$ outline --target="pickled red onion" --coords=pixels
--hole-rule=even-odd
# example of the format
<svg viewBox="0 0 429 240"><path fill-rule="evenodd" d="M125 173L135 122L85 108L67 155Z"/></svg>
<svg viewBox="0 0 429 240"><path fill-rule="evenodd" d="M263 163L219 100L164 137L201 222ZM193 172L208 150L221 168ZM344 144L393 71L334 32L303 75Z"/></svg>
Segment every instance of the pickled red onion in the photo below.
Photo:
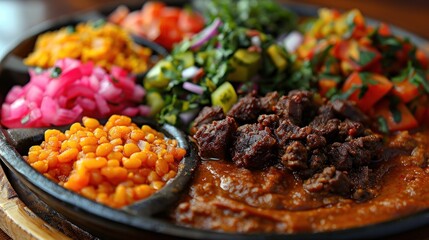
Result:
<svg viewBox="0 0 429 240"><path fill-rule="evenodd" d="M110 73L91 63L82 63L78 60L64 59L56 62L55 67L44 71L40 73L30 70L30 81L24 86L14 86L7 95L1 109L1 124L9 128L32 127L44 127L70 124L81 120L82 115L97 118L106 118L113 114L125 114L129 116L148 115L147 106L139 104L146 93L143 87L135 83L135 77L119 67L113 67ZM61 73L56 78L52 71Z"/></svg>

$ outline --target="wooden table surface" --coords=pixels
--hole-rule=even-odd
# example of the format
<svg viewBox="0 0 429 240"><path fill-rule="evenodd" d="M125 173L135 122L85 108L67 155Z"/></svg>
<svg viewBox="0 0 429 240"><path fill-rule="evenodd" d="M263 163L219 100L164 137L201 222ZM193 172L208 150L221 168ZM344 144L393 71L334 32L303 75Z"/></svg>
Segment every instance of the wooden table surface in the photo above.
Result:
<svg viewBox="0 0 429 240"><path fill-rule="evenodd" d="M21 34L33 26L47 20L52 19L79 11L92 9L115 3L125 3L138 4L144 2L140 0L43 0L36 1L23 0L0 0L0 60L11 44L19 38ZM336 8L345 10L354 8L358 8L367 16L393 24L417 34L425 38L429 39L429 1L425 0L363 0L359 1L341 0L309 0L293 1L279 0L282 2L296 2ZM32 227L38 227L46 231L52 231L54 239L66 237L59 232L57 232L34 215L31 215L31 211L17 198L7 181L0 166L0 204L3 199L13 199L12 204L8 207L10 214L14 211L28 211L29 223ZM407 233L394 237L394 239L429 239L429 231L422 229L411 233ZM0 228L5 229L15 238L20 239L38 237L34 235L19 236L12 234L17 227L8 222L4 222L4 216L0 214ZM0 230L0 239L10 239L5 233ZM32 232L38 232L37 228Z"/></svg>

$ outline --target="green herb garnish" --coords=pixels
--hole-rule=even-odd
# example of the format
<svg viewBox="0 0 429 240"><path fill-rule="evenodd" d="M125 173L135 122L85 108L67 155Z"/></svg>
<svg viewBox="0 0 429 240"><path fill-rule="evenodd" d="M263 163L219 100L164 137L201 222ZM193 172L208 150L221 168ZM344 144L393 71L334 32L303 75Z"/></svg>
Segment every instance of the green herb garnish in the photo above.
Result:
<svg viewBox="0 0 429 240"><path fill-rule="evenodd" d="M53 78L57 78L61 75L62 71L63 70L59 67L54 67L52 70L50 77Z"/></svg>

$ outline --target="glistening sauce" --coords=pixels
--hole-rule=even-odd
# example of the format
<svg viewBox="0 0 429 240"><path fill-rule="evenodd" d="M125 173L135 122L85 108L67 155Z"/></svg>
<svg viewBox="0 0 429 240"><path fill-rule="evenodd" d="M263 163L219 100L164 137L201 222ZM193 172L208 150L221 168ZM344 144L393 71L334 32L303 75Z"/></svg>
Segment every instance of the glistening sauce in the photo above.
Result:
<svg viewBox="0 0 429 240"><path fill-rule="evenodd" d="M177 224L204 229L209 229L230 232L283 232L288 233L328 231L355 227L394 219L429 208L429 170L427 166L429 135L427 130L411 135L405 132L389 140L387 144L396 149L406 148L411 142L415 144L410 153L391 158L374 168L379 179L377 186L377 193L375 197L365 202L359 202L336 195L319 195L311 194L303 189L301 180L297 180L292 174L273 167L261 170L251 170L240 168L228 161L203 161L199 167L189 192L171 215Z"/></svg>

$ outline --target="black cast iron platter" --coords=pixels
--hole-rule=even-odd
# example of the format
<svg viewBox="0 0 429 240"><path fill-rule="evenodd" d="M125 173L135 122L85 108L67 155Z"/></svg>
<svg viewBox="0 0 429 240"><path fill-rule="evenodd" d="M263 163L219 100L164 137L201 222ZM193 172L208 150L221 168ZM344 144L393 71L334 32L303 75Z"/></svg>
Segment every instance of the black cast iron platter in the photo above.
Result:
<svg viewBox="0 0 429 240"><path fill-rule="evenodd" d="M98 237L113 239L121 239L125 237L142 238L150 237L160 239L170 238L175 239L181 238L200 239L357 239L385 237L400 233L405 236L408 231L424 228L429 221L429 211L424 211L405 217L377 224L333 232L293 234L259 233L249 234L232 234L201 230L178 226L170 222L163 216L174 205L181 192L175 191L173 195L167 187L156 196L139 205L140 213L129 209L117 210L101 205L66 190L43 177L22 160L21 154L25 154L31 144L38 144L41 140L40 129L27 132L18 130L10 130L0 129L0 154L4 163L8 167L4 169L18 192L31 192L57 212L65 216L68 220ZM22 65L19 61L30 52L34 44L35 37L42 32L105 15L113 10L113 6L105 9L76 14L43 24L35 28L14 45L6 56L0 63L0 103L12 86L25 84L28 80L28 76L23 74ZM161 127L167 135L183 139L183 143L191 153L185 161L185 169L193 170L197 163L193 144L186 141L186 137L179 131L174 130L171 126L160 126L155 123L149 122L156 127ZM318 7L299 4L288 4L289 8L300 16L316 16ZM392 26L392 30L396 33L409 38L419 46L429 42L413 34ZM177 189L183 188L191 176L189 174L179 181ZM184 1L172 1L174 5L182 5ZM377 20L368 20L373 23L377 23ZM146 122L145 118L136 120ZM183 172L177 177L180 179ZM156 200L162 199L162 203ZM149 212L144 211L151 208Z"/></svg>

